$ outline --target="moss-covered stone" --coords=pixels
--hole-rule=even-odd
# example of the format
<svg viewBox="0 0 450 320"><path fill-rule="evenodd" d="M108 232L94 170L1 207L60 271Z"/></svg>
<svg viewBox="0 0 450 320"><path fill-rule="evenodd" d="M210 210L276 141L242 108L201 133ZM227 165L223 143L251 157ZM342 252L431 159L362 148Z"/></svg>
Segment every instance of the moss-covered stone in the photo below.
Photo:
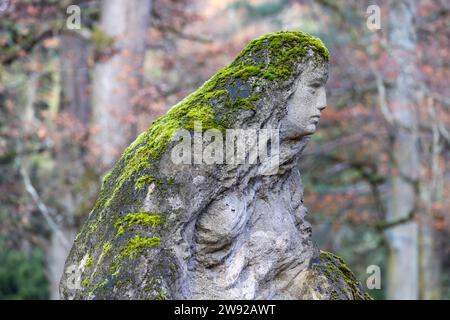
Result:
<svg viewBox="0 0 450 320"><path fill-rule="evenodd" d="M109 254L107 253L111 250L112 246L110 242L108 242L104 244L103 247L103 254Z"/></svg>
<svg viewBox="0 0 450 320"><path fill-rule="evenodd" d="M171 147L178 141L173 141L174 136L181 128L191 132L197 129L197 122L201 122L201 130L216 129L222 132L229 128L263 128L275 125L286 115L286 104L294 89L301 72L309 69L311 63L318 69L317 74L326 74L328 53L320 40L301 32L279 32L264 36L251 42L232 63L219 71L200 88L174 106L164 115L158 119L127 148L110 173L105 176L98 200L77 240L68 260L82 267L87 253L95 260L95 268L86 268L82 275L91 281L89 288L74 292L64 286L62 280L63 296L82 298L143 297L147 299L176 298L180 293L170 291L187 269L186 264L192 257L196 234L191 234L196 221L211 201L236 183L233 179L246 174L246 168L231 168L197 165L191 167L175 166L168 158ZM257 181L249 177L248 181Z"/></svg>
<svg viewBox="0 0 450 320"><path fill-rule="evenodd" d="M346 284L346 286L338 285L337 288L348 288L351 292L353 299L358 300L371 300L372 298L366 293L362 291L361 285L351 270L347 266L342 258L332 253L324 251L320 251L320 267L322 272L332 281L337 284L342 281ZM339 295L334 289L330 294L331 299L339 299Z"/></svg>
<svg viewBox="0 0 450 320"><path fill-rule="evenodd" d="M164 219L159 215L154 213L150 213L142 211L128 214L123 218L118 220L114 225L120 232L119 236L127 229L131 228L138 225L144 227L150 227L155 228L163 223Z"/></svg>
<svg viewBox="0 0 450 320"><path fill-rule="evenodd" d="M135 186L135 187L137 190L141 190L145 187L148 186L153 183L158 186L162 185L162 182L159 180L149 175L145 175L137 179Z"/></svg>
<svg viewBox="0 0 450 320"><path fill-rule="evenodd" d="M91 255L88 255L88 257L86 261L86 266L87 268L91 268L93 265L93 259Z"/></svg>
<svg viewBox="0 0 450 320"><path fill-rule="evenodd" d="M160 241L160 237L143 237L137 234L134 238L130 239L128 243L122 250L118 258L116 265L126 258L134 259L139 253L145 250L159 245Z"/></svg>
<svg viewBox="0 0 450 320"><path fill-rule="evenodd" d="M156 300L167 300L167 298L164 293L162 289L160 289L156 297Z"/></svg>
<svg viewBox="0 0 450 320"><path fill-rule="evenodd" d="M82 286L89 288L90 286L90 282L88 278L86 278L88 277L84 278L82 282Z"/></svg>
<svg viewBox="0 0 450 320"><path fill-rule="evenodd" d="M152 167L155 162L161 158L176 132L181 129L194 130L194 122L202 122L202 130L215 128L221 130L232 128L237 114L244 110L256 112L257 107L255 103L258 99L259 94L255 88L261 87L266 81L275 82L280 85L294 73L298 71L295 66L311 52L315 55L317 63L329 61L329 53L321 40L303 32L276 32L253 40L232 63L218 72L200 88L173 107L165 115L158 119L127 148L114 170L117 174L111 179L112 173L106 177L95 207L96 211L110 206L128 181L133 181L138 190L142 190L146 185L157 182L151 175L146 174Z"/></svg>

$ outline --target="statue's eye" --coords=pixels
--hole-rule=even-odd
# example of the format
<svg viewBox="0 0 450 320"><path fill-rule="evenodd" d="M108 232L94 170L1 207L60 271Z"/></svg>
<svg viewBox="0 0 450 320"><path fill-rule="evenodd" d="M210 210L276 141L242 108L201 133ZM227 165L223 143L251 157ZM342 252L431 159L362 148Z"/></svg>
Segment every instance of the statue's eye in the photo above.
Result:
<svg viewBox="0 0 450 320"><path fill-rule="evenodd" d="M321 87L323 85L319 82L314 82L310 84L310 88L311 86L312 88L317 89Z"/></svg>
<svg viewBox="0 0 450 320"><path fill-rule="evenodd" d="M317 90L317 88L312 86L310 86L309 85L308 90L311 94L315 94Z"/></svg>

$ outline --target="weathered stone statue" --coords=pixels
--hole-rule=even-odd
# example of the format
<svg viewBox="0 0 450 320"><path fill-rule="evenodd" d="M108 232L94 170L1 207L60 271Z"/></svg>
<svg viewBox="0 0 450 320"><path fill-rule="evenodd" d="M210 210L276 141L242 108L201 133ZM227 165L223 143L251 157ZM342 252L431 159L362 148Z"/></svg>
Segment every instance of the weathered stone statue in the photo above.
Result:
<svg viewBox="0 0 450 320"><path fill-rule="evenodd" d="M105 178L98 200L87 221L76 239L66 263L66 269L61 281L62 298L89 299L363 299L368 298L350 270L339 257L318 250L311 241L311 227L305 219L307 211L303 204L303 188L297 163L301 152L316 129L320 115L326 104L324 85L328 75L328 51L320 40L302 32L278 32L261 37L251 42L231 64L221 70L196 91L176 105L154 123L130 145L113 169ZM273 154L255 161L249 154L254 145L245 141L251 148L243 153L243 161L228 157L228 152L243 145L242 141L222 152L220 133L229 138L227 129L241 129L237 135L246 133L249 138L269 130L278 132L268 140L260 139ZM220 146L212 153L216 162L198 160L213 140ZM182 143L190 147L190 134L201 137L191 150L184 148L181 155L174 151ZM180 139L180 129L186 129ZM175 161L178 156L187 161Z"/></svg>

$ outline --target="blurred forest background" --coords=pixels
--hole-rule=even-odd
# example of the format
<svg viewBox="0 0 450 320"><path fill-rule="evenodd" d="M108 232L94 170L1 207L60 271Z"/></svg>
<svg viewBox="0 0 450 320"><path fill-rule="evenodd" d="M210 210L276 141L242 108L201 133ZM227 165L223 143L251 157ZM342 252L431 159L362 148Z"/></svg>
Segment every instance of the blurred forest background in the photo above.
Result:
<svg viewBox="0 0 450 320"><path fill-rule="evenodd" d="M305 202L309 209L315 240L320 248L341 254L366 288L367 266L376 265L381 269L381 288L368 290L375 299L450 299L450 89L450 3L445 0L399 1L265 0L110 0L106 1L0 0L0 299L57 299L59 281L66 256L75 235L93 207L102 179L127 145L157 117L195 89L236 56L249 40L269 32L281 30L301 30L322 38L331 53L331 70L327 86L328 106L321 119L320 128L305 151L300 165L304 173ZM367 7L373 3L380 7L381 29L369 31Z"/></svg>

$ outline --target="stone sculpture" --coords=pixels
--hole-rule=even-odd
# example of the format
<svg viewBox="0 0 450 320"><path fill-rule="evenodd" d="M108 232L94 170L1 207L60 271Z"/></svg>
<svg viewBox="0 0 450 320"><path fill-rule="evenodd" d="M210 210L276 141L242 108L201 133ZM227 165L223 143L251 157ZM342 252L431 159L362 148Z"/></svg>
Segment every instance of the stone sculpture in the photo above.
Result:
<svg viewBox="0 0 450 320"><path fill-rule="evenodd" d="M302 32L276 32L251 41L232 63L221 70L196 91L173 107L153 124L131 144L105 179L97 202L76 239L66 263L66 269L61 281L61 296L67 299L362 299L369 298L340 257L316 249L311 239L311 227L306 220L307 210L303 204L303 189L298 164L300 154L315 131L321 112L326 106L324 86L328 76L328 51L320 40ZM277 133L264 140L266 151L272 149L272 154L255 162L248 158L253 144L243 153L244 162L226 156L237 147L232 141L230 148L215 150L214 157L226 154L223 161L209 162L195 160L195 153L202 155L214 134L216 144L221 134L228 139L228 131L249 134L247 138L269 130ZM183 143L189 147L191 136L199 135L200 143L182 151L184 161L175 161L180 152L173 152ZM180 138L180 129L185 135Z"/></svg>

